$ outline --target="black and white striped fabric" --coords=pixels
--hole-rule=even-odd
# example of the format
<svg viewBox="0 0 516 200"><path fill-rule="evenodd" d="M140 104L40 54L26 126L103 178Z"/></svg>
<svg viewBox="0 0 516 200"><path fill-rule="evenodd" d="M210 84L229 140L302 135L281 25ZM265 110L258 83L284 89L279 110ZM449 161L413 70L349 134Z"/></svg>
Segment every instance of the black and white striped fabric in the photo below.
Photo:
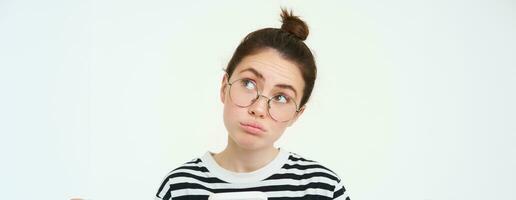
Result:
<svg viewBox="0 0 516 200"><path fill-rule="evenodd" d="M254 191L264 192L267 196L269 200L327 199L348 200L350 199L340 178L332 171L317 162L306 159L296 154L280 148L280 152L273 161L260 169L249 173L236 173L225 169L219 166L214 159L211 152L207 152L203 157L194 159L173 170L165 177L156 194L155 200L165 200L208 199L209 195L215 193Z"/></svg>

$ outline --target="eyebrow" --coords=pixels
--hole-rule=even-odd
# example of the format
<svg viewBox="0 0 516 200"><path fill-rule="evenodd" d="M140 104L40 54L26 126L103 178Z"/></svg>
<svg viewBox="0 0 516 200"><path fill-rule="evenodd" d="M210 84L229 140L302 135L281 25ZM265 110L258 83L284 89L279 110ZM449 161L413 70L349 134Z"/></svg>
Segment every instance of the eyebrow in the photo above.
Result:
<svg viewBox="0 0 516 200"><path fill-rule="evenodd" d="M262 74L257 71L256 69L252 68L248 68L239 72L240 75L242 73L248 71L252 73L260 79L264 81L265 81L265 79ZM275 87L278 87L284 89L289 89L293 91L296 97L297 97L297 92L294 88L293 86L286 84L276 84Z"/></svg>

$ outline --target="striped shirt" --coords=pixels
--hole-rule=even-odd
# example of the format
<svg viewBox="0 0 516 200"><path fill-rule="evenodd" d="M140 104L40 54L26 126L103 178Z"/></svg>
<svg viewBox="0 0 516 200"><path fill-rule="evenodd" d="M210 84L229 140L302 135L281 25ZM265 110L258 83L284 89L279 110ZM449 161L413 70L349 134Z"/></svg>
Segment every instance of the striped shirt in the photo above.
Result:
<svg viewBox="0 0 516 200"><path fill-rule="evenodd" d="M326 199L349 200L348 194L339 176L329 169L314 161L303 158L299 155L280 148L279 154L269 163L265 166L255 171L246 173L238 173L227 170L218 165L214 159L212 153L208 151L205 155L187 162L168 173L157 191L155 199L160 200L208 199L211 194L218 193L255 191L264 192L269 200L311 199Z"/></svg>

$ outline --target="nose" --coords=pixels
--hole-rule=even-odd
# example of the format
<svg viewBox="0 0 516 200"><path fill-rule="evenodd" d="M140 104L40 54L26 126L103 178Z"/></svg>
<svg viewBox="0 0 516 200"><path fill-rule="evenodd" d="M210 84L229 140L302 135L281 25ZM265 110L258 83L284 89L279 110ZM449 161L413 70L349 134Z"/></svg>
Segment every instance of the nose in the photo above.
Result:
<svg viewBox="0 0 516 200"><path fill-rule="evenodd" d="M249 108L248 110L249 112L252 116L256 116L260 118L265 118L266 114L267 116L268 102L268 98L262 95L259 95L258 97ZM261 101L261 97L264 97L264 101Z"/></svg>

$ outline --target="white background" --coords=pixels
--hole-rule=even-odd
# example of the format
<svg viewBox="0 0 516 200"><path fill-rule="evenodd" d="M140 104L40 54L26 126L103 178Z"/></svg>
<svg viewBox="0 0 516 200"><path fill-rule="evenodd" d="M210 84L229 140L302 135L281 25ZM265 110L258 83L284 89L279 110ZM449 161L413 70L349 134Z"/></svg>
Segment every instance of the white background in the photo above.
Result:
<svg viewBox="0 0 516 200"><path fill-rule="evenodd" d="M97 200L110 199L152 199L166 173L181 164L203 154L206 150L221 151L226 141L226 133L222 121L222 106L218 94L222 72L239 42L246 34L259 28L280 27L279 16L280 6L291 8L309 24L311 32L306 42L314 51L319 69L315 90L307 110L298 122L286 132L277 145L320 162L338 173L344 181L353 199L453 200L458 199L516 199L516 124L516 3L512 1L481 0L383 1L378 0L316 1L221 1L199 2L149 1L25 1L1 0L0 8L0 199L66 199L80 197Z"/></svg>

